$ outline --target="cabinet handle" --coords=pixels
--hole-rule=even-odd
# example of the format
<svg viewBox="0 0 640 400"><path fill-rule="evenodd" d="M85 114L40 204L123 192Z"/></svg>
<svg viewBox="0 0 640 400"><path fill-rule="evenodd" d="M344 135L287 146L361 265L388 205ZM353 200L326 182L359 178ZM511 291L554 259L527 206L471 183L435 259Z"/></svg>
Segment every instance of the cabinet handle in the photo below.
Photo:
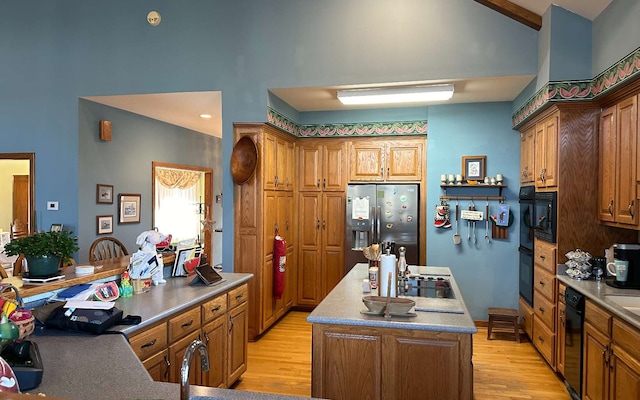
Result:
<svg viewBox="0 0 640 400"><path fill-rule="evenodd" d="M611 199L608 206L608 211L610 215L611 216L613 217L614 216L613 209L614 202L613 199Z"/></svg>
<svg viewBox="0 0 640 400"><path fill-rule="evenodd" d="M317 185L316 185L319 189L320 187L320 179L317 179Z"/></svg>
<svg viewBox="0 0 640 400"><path fill-rule="evenodd" d="M320 227L320 222L321 221L317 220L317 228L319 231Z"/></svg>
<svg viewBox="0 0 640 400"><path fill-rule="evenodd" d="M289 223L288 219L285 223L286 227L286 230L289 231Z"/></svg>
<svg viewBox="0 0 640 400"><path fill-rule="evenodd" d="M184 328L188 327L192 325L194 321L193 320L189 320L191 321L185 323L180 326L183 328Z"/></svg>
<svg viewBox="0 0 640 400"><path fill-rule="evenodd" d="M204 332L205 343L208 345L210 341L210 339L207 333L208 332Z"/></svg>
<svg viewBox="0 0 640 400"><path fill-rule="evenodd" d="M543 313L545 312L545 309L541 307L539 307L539 311Z"/></svg>
<svg viewBox="0 0 640 400"><path fill-rule="evenodd" d="M214 313L220 310L222 308L220 307L222 306L218 305L212 309L211 310L212 313Z"/></svg>
<svg viewBox="0 0 640 400"><path fill-rule="evenodd" d="M380 176L382 177L384 174L384 169L382 166L381 169Z"/></svg>
<svg viewBox="0 0 640 400"><path fill-rule="evenodd" d="M545 284L545 282L541 280L540 282L539 280L539 284L542 286L546 285Z"/></svg>
<svg viewBox="0 0 640 400"><path fill-rule="evenodd" d="M235 300L238 300L243 298L243 293L242 293L240 294L239 294L235 296Z"/></svg>
<svg viewBox="0 0 640 400"><path fill-rule="evenodd" d="M156 343L157 339L154 339L149 342L142 345L141 344L141 349L142 349L153 346Z"/></svg>
<svg viewBox="0 0 640 400"><path fill-rule="evenodd" d="M326 178L323 178L323 188L324 188L328 187L326 185Z"/></svg>
<svg viewBox="0 0 640 400"><path fill-rule="evenodd" d="M233 329L233 321L231 315L230 316L229 314L228 319L229 324L228 333L231 333Z"/></svg>
<svg viewBox="0 0 640 400"><path fill-rule="evenodd" d="M322 227L323 230L326 230L326 220L323 220Z"/></svg>
<svg viewBox="0 0 640 400"><path fill-rule="evenodd" d="M543 337L541 336L538 337L538 338L540 342L544 343L545 341Z"/></svg>
<svg viewBox="0 0 640 400"><path fill-rule="evenodd" d="M634 204L634 200L631 200L631 201L628 207L628 211L631 217L634 218L633 210Z"/></svg>
<svg viewBox="0 0 640 400"><path fill-rule="evenodd" d="M606 345L602 352L602 356L604 359L605 366L606 365L610 364L609 363L608 345L607 347Z"/></svg>
<svg viewBox="0 0 640 400"><path fill-rule="evenodd" d="M544 261L545 260L545 256L544 255L540 255L539 258Z"/></svg>
<svg viewBox="0 0 640 400"><path fill-rule="evenodd" d="M171 365L170 359L169 359L167 355L164 356L164 361L166 365L166 369L164 375L165 382L166 381L168 381L169 373Z"/></svg>

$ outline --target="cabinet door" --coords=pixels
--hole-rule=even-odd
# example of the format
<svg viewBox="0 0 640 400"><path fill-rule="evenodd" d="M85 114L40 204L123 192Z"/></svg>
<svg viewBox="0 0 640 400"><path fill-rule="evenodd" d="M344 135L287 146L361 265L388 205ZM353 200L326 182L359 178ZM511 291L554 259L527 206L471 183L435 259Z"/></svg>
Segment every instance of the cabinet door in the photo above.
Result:
<svg viewBox="0 0 640 400"><path fill-rule="evenodd" d="M556 344L557 354L556 366L557 372L564 376L565 360L566 327L566 304L560 301L557 305L557 330L556 334L557 342Z"/></svg>
<svg viewBox="0 0 640 400"><path fill-rule="evenodd" d="M320 211L322 194L311 192L301 192L299 196L299 211L298 215L299 221L298 247L299 251L298 257L299 261L298 266L298 305L317 305L321 297L321 271L320 258L321 248Z"/></svg>
<svg viewBox="0 0 640 400"><path fill-rule="evenodd" d="M169 358L169 353L167 349L166 349L148 358L142 362L144 366L147 370L154 381L161 382L169 382L170 367L171 365Z"/></svg>
<svg viewBox="0 0 640 400"><path fill-rule="evenodd" d="M585 321L584 325L583 336L584 343L583 348L583 399L588 400L603 400L607 399L607 391L609 384L608 346L609 338L604 335L589 323Z"/></svg>
<svg viewBox="0 0 640 400"><path fill-rule="evenodd" d="M323 178L322 186L324 191L345 191L346 185L346 172L347 166L345 144L343 143L335 143L323 147L323 155L322 159L323 163Z"/></svg>
<svg viewBox="0 0 640 400"><path fill-rule="evenodd" d="M277 162L278 140L276 136L266 133L263 136L263 164L262 176L264 189L276 189L277 183L276 179L277 175Z"/></svg>
<svg viewBox="0 0 640 400"><path fill-rule="evenodd" d="M321 191L321 161L320 147L314 144L307 145L303 144L298 147L299 158L299 163L298 167L299 171L299 191Z"/></svg>
<svg viewBox="0 0 640 400"><path fill-rule="evenodd" d="M545 121L545 141L544 146L545 150L544 177L544 187L553 187L557 186L558 158L558 117L556 113Z"/></svg>
<svg viewBox="0 0 640 400"><path fill-rule="evenodd" d="M613 353L611 360L611 369L609 397L610 400L640 399L640 362L624 350L614 344Z"/></svg>
<svg viewBox="0 0 640 400"><path fill-rule="evenodd" d="M533 309L525 302L523 298L519 298L519 314L521 318L522 325L525 332L530 339L532 338L533 324Z"/></svg>
<svg viewBox="0 0 640 400"><path fill-rule="evenodd" d="M285 154L284 157L284 162L285 168L283 172L283 177L281 180L279 188L288 191L293 191L295 185L296 167L295 144L293 141L286 141L285 145L283 148Z"/></svg>
<svg viewBox="0 0 640 400"><path fill-rule="evenodd" d="M521 164L520 173L521 171L520 182L524 185L533 184L535 175L533 161L534 163L534 154L535 148L534 149L535 138L535 127L531 127L528 131L521 133Z"/></svg>
<svg viewBox="0 0 640 400"><path fill-rule="evenodd" d="M321 256L322 260L323 282L323 297L331 291L344 275L344 261L345 203L345 194L336 192L327 192L323 194L322 203L322 252Z"/></svg>
<svg viewBox="0 0 640 400"><path fill-rule="evenodd" d="M247 353L248 331L248 323L247 304L244 303L230 310L228 317L228 374L227 385L230 386L247 370Z"/></svg>
<svg viewBox="0 0 640 400"><path fill-rule="evenodd" d="M599 146L599 200L598 211L600 220L613 222L615 218L614 209L615 205L614 202L616 186L616 133L617 129L616 118L616 107L612 106L602 111L600 119Z"/></svg>
<svg viewBox="0 0 640 400"><path fill-rule="evenodd" d="M617 140L616 163L616 192L615 209L614 213L616 222L634 225L638 224L636 193L636 162L637 150L636 146L637 140L637 106L636 97L634 96L619 103L617 107Z"/></svg>
<svg viewBox="0 0 640 400"><path fill-rule="evenodd" d="M383 181L384 176L383 172L384 164L384 146L379 143L353 143L351 147L350 168L350 181Z"/></svg>
<svg viewBox="0 0 640 400"><path fill-rule="evenodd" d="M200 331L198 330L177 341L169 347L169 356L172 365L170 371L170 382L179 383L181 378L181 369L184 356L187 349L192 342L200 338ZM200 362L198 359L199 355L194 354L191 361L189 371L189 383L195 385L200 384L202 372L200 366Z"/></svg>
<svg viewBox="0 0 640 400"><path fill-rule="evenodd" d="M406 144L392 143L388 145L386 161L386 180L401 181L409 180L414 181L422 179L422 166L425 162L423 154L423 143L418 143Z"/></svg>
<svg viewBox="0 0 640 400"><path fill-rule="evenodd" d="M202 339L207 346L209 361L209 371L203 371L201 381L204 386L226 388L227 364L228 351L227 346L227 317L223 315L209 323L202 328Z"/></svg>

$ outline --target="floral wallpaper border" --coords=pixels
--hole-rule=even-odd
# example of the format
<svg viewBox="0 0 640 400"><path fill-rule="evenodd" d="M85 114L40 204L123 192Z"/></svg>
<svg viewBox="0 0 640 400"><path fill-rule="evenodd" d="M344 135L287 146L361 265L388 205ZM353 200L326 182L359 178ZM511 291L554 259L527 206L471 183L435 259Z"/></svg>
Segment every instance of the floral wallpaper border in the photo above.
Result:
<svg viewBox="0 0 640 400"><path fill-rule="evenodd" d="M303 137L307 138L316 137L342 137L365 136L383 136L406 135L426 135L427 131L428 125L426 120L417 121L393 122L360 123L338 124L300 125L272 109L268 107L267 118L267 122L297 137Z"/></svg>
<svg viewBox="0 0 640 400"><path fill-rule="evenodd" d="M581 81L550 82L544 86L530 99L512 115L512 124L514 128L524 122L527 118L545 105L550 102L571 101L584 101L596 99L622 84L632 81L640 76L640 47L607 70L601 73L591 80Z"/></svg>

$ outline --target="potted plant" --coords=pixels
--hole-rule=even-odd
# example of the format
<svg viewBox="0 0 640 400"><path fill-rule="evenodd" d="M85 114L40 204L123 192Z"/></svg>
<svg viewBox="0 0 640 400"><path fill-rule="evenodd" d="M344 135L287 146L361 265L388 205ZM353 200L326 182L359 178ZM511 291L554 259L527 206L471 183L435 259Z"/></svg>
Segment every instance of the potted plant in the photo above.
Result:
<svg viewBox="0 0 640 400"><path fill-rule="evenodd" d="M58 272L61 262L65 263L69 261L73 258L73 253L79 249L77 245L77 239L71 230L65 229L65 230L54 232L39 232L33 235L18 239L15 239L5 245L5 253L11 256L23 254L26 260L30 277L45 277L54 275Z"/></svg>

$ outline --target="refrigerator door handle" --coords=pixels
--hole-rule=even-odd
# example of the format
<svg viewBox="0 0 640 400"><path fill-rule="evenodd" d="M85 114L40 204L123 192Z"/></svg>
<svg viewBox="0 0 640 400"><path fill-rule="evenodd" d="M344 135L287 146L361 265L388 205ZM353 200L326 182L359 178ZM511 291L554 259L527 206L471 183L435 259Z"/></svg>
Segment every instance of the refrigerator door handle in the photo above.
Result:
<svg viewBox="0 0 640 400"><path fill-rule="evenodd" d="M370 225L370 234L369 245L376 243L376 232L375 219L373 219L371 224ZM372 217L375 217L375 207L370 207L370 212Z"/></svg>
<svg viewBox="0 0 640 400"><path fill-rule="evenodd" d="M377 232L376 243L380 243L381 239L381 228L380 224L381 214L381 206L378 206L376 212L376 218Z"/></svg>

